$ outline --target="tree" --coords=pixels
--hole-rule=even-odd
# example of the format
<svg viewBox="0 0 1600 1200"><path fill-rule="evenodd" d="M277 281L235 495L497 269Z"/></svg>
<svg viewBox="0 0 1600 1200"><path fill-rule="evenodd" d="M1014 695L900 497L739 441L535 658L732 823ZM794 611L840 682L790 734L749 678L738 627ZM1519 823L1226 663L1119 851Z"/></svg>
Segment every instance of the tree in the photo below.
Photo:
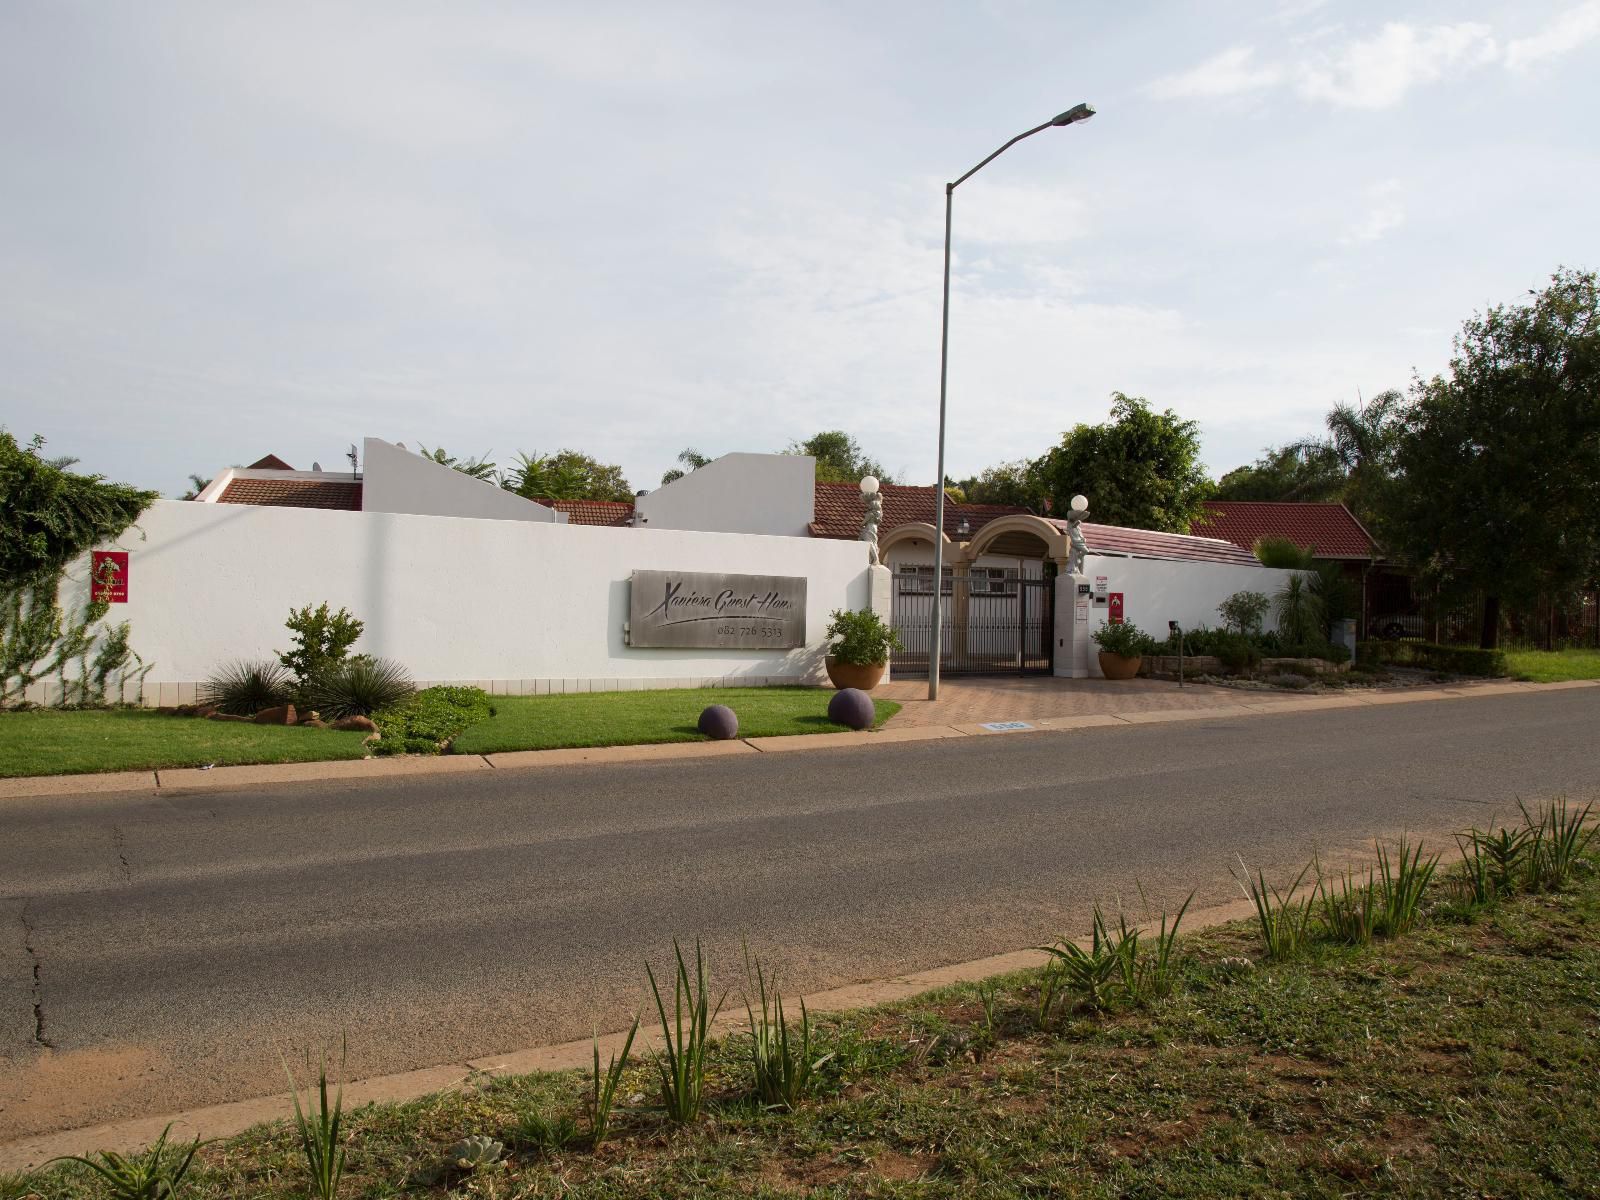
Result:
<svg viewBox="0 0 1600 1200"><path fill-rule="evenodd" d="M1185 533L1213 488L1200 463L1197 422L1180 419L1171 409L1153 413L1146 400L1114 391L1110 422L1098 425L1077 425L1034 465L1045 496L1050 499L1052 511L1065 514L1074 494L1082 493L1089 498L1091 516L1101 523Z"/></svg>
<svg viewBox="0 0 1600 1200"><path fill-rule="evenodd" d="M476 479L490 481L496 478L496 464L487 458L487 453L474 459L459 460L454 456L448 455L442 446L430 451L419 443L419 453L424 457Z"/></svg>
<svg viewBox="0 0 1600 1200"><path fill-rule="evenodd" d="M709 464L713 459L703 454L691 447L680 451L676 459L685 469L673 468L664 473L661 482L663 486L671 483L682 477L687 473Z"/></svg>
<svg viewBox="0 0 1600 1200"><path fill-rule="evenodd" d="M1223 475L1217 483L1213 498L1220 500L1247 501L1329 501L1338 499L1345 482L1343 473L1331 459L1323 454L1307 454L1299 443L1280 447L1270 447L1252 464L1239 467Z"/></svg>
<svg viewBox="0 0 1600 1200"><path fill-rule="evenodd" d="M1041 508L1044 495L1043 484L1038 476L1035 463L1025 458L987 468L978 475L959 482L958 486L968 503L1004 505L1026 508L1037 513Z"/></svg>
<svg viewBox="0 0 1600 1200"><path fill-rule="evenodd" d="M1479 592L1485 597L1480 645L1497 646L1501 600L1523 601L1588 585L1600 576L1600 290L1595 273L1562 269L1525 304L1495 306L1467 321L1456 338L1448 374L1417 381L1394 451L1396 477L1385 503L1389 533L1397 548L1450 596Z"/></svg>
<svg viewBox="0 0 1600 1200"><path fill-rule="evenodd" d="M190 489L180 499L187 501L193 501L213 480L196 473L191 473L189 477Z"/></svg>
<svg viewBox="0 0 1600 1200"><path fill-rule="evenodd" d="M782 453L793 455L809 455L816 460L816 480L824 482L856 482L868 475L873 475L886 484L895 482L881 464L867 457L854 438L843 431L821 431L805 441L793 441Z"/></svg>
<svg viewBox="0 0 1600 1200"><path fill-rule="evenodd" d="M530 499L630 501L634 494L619 465L602 464L592 457L570 449L563 449L552 455L518 453L516 465L501 476L501 487Z"/></svg>

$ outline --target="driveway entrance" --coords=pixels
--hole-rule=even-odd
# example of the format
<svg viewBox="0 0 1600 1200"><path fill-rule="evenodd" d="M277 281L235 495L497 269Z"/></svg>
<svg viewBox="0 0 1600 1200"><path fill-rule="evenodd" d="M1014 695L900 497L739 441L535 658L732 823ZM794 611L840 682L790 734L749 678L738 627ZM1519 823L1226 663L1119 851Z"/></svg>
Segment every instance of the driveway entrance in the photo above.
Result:
<svg viewBox="0 0 1600 1200"><path fill-rule="evenodd" d="M1054 578L1020 578L1017 572L947 575L941 589L940 675L1050 675L1054 643ZM927 574L897 573L891 577L891 621L903 645L890 659L893 678L927 678L934 596L931 572Z"/></svg>

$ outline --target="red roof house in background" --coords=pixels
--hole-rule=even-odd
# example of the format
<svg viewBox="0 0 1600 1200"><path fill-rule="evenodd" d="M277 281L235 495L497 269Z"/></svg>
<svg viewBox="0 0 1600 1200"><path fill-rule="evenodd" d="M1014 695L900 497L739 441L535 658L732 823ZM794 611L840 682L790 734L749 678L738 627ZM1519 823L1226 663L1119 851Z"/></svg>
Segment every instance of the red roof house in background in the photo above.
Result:
<svg viewBox="0 0 1600 1200"><path fill-rule="evenodd" d="M1251 551L1262 538L1284 538L1321 560L1371 563L1381 556L1380 548L1367 530L1342 503L1269 502L1265 501L1206 501L1204 515L1191 524L1192 535L1224 539Z"/></svg>

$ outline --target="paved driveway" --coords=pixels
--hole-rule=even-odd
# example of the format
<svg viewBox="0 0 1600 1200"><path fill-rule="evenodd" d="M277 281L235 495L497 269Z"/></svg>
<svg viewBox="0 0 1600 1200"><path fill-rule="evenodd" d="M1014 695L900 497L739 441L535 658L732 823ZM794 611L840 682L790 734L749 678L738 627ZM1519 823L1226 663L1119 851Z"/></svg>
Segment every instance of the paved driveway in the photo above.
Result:
<svg viewBox="0 0 1600 1200"><path fill-rule="evenodd" d="M933 725L957 726L985 722L1208 708L1247 702L1254 706L1307 698L1299 693L1258 691L1190 684L1180 687L1176 682L1139 679L1120 681L1029 676L1025 677L960 677L941 680L939 700L928 702L926 680L900 680L881 685L873 694L902 703L903 709L886 724L890 727Z"/></svg>

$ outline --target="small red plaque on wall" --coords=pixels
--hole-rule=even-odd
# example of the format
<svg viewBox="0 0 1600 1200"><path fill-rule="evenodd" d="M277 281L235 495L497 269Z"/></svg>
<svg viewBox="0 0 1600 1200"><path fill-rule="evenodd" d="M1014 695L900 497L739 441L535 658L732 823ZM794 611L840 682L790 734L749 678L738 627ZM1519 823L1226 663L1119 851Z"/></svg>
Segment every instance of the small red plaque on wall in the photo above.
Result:
<svg viewBox="0 0 1600 1200"><path fill-rule="evenodd" d="M92 585L94 598L114 603L127 603L128 597L129 553L124 551L93 551L92 556Z"/></svg>
<svg viewBox="0 0 1600 1200"><path fill-rule="evenodd" d="M1124 616L1124 594L1120 592L1109 593L1109 624L1123 624Z"/></svg>

